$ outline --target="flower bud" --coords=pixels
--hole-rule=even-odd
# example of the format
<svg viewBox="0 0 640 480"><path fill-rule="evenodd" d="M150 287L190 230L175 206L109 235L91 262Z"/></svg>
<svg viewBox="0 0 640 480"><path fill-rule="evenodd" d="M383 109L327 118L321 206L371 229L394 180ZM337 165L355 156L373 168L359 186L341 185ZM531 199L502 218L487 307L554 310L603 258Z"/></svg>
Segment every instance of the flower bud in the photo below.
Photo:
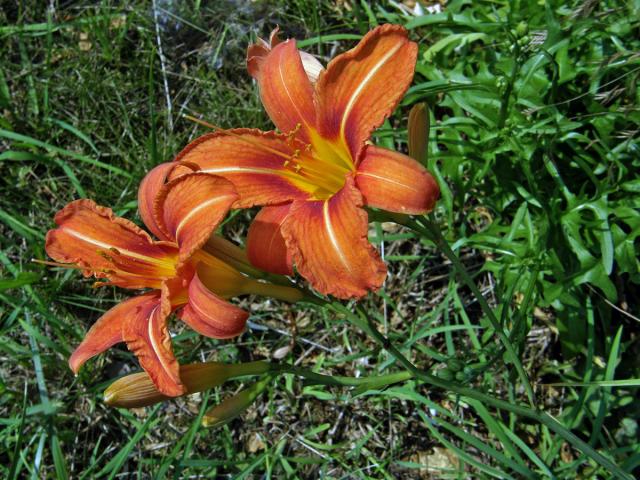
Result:
<svg viewBox="0 0 640 480"><path fill-rule="evenodd" d="M203 426L208 427L215 427L223 425L234 419L245 411L267 387L271 381L273 377L268 374L266 377L235 395L226 399L221 403L208 410L203 417L202 422Z"/></svg>
<svg viewBox="0 0 640 480"><path fill-rule="evenodd" d="M240 376L261 374L269 371L269 364L265 362L255 362L236 364L227 364L216 362L188 364L180 366L180 378L186 390L186 395L207 390L220 385L229 379ZM134 408L152 405L173 398L164 395L158 391L148 374L144 372L140 372L122 377L111 384L104 392L104 402L111 406L126 408Z"/></svg>
<svg viewBox="0 0 640 480"><path fill-rule="evenodd" d="M447 363L448 368L453 372L457 372L463 369L464 368L464 364L461 360L456 358L451 358Z"/></svg>
<svg viewBox="0 0 640 480"><path fill-rule="evenodd" d="M523 21L522 21L517 25L516 30L516 35L519 37L523 37L528 33L529 29L529 27L527 23Z"/></svg>
<svg viewBox="0 0 640 480"><path fill-rule="evenodd" d="M427 152L430 124L429 112L425 103L419 103L413 106L409 114L408 123L408 142L409 156L420 162L426 162L427 156Z"/></svg>
<svg viewBox="0 0 640 480"><path fill-rule="evenodd" d="M436 372L437 377L447 381L451 381L454 377L454 373L448 368L444 368L439 370Z"/></svg>

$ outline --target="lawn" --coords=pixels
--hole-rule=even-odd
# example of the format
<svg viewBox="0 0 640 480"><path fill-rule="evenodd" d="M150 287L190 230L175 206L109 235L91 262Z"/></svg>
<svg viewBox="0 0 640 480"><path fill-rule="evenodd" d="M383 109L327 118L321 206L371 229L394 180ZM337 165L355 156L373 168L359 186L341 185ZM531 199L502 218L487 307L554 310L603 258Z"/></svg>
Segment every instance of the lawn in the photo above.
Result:
<svg viewBox="0 0 640 480"><path fill-rule="evenodd" d="M400 2L200 0L143 2L2 2L0 10L0 478L528 478L633 478L639 474L640 296L640 3L636 1L496 1ZM251 313L246 332L231 340L209 340L174 320L170 324L174 351L181 364L209 361L233 364L268 360L271 374L234 379L212 389L145 408L124 409L106 406L102 392L117 378L141 369L123 343L89 361L75 377L66 361L98 317L130 293L115 287L95 288L75 270L48 265L43 241L57 211L74 199L89 198L138 223L137 188L146 171L173 157L208 128L186 117L195 117L222 127L273 128L245 64L246 47L276 27L323 63L353 47L368 30L385 23L404 25L420 49L413 83L391 117L374 133L375 144L408 153L408 115L414 105L425 104L429 122L427 148L418 158L436 178L442 194L433 213L399 218L370 208L369 236L390 270L382 288L357 302L321 296L295 304L250 295L233 301ZM206 426L206 411L246 389L259 393L237 416L222 425ZM243 247L254 209L233 210L219 232ZM296 285L309 285L297 274Z"/></svg>

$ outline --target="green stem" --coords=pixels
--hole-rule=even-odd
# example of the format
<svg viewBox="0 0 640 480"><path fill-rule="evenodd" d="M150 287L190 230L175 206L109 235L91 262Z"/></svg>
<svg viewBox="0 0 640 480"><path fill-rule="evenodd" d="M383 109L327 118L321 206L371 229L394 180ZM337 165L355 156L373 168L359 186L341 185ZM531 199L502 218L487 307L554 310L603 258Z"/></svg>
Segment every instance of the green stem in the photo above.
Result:
<svg viewBox="0 0 640 480"><path fill-rule="evenodd" d="M367 386L378 388L388 385L405 381L410 379L414 376L411 372L403 371L385 375L361 377L360 378L339 376L331 376L319 374L306 369L286 365L276 364L272 364L272 371L280 373L290 373L305 378L313 383L331 386L356 386L360 387Z"/></svg>
<svg viewBox="0 0 640 480"><path fill-rule="evenodd" d="M358 308L360 318L349 311L348 318L357 326L367 333L411 373L415 378L431 385L492 406L541 423L560 436L566 441L606 468L618 478L629 479L634 478L610 460L602 455L585 442L563 426L560 422L544 412L521 405L505 401L463 386L443 380L419 369L398 350L387 337L380 333L371 320L362 309ZM361 318L367 319L365 324L361 323Z"/></svg>
<svg viewBox="0 0 640 480"><path fill-rule="evenodd" d="M295 303L305 298L305 293L297 288L290 286L285 286L254 280L247 282L245 289L246 293L251 294L274 298L291 303Z"/></svg>
<svg viewBox="0 0 640 480"><path fill-rule="evenodd" d="M501 324L478 287L457 254L453 251L444 237L438 225L431 219L424 218L426 223L424 226L411 218L401 215L390 214L389 218L398 223L408 227L425 237L433 241L436 245L447 257L452 263L455 269L463 282L471 291L476 298L483 312L487 317L512 361L523 385L529 401L533 408L536 404L535 395L527 374L515 350Z"/></svg>
<svg viewBox="0 0 640 480"><path fill-rule="evenodd" d="M497 126L498 130L501 130L504 126L506 121L508 110L509 101L512 93L518 71L520 67L520 63L519 59L520 49L516 39L512 37L514 42L515 48L512 70L511 70L509 79L504 92L501 104Z"/></svg>

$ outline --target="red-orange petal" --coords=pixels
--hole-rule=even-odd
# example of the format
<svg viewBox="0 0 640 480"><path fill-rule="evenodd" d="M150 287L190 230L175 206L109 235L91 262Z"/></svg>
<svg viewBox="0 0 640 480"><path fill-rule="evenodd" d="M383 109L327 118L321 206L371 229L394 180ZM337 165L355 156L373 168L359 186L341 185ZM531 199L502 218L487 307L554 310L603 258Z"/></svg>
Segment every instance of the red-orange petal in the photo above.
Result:
<svg viewBox="0 0 640 480"><path fill-rule="evenodd" d="M137 296L124 301L113 307L100 317L87 333L81 343L74 351L69 359L69 366L76 375L84 363L91 358L105 351L117 343L123 342L122 329L125 323L131 321L138 321L139 313L153 308L160 303L160 295L158 291Z"/></svg>
<svg viewBox="0 0 640 480"><path fill-rule="evenodd" d="M290 210L291 204L264 207L256 216L250 226L247 237L247 254L250 261L255 267L268 272L284 275L289 275L293 274L291 253L287 248L281 230L283 224Z"/></svg>
<svg viewBox="0 0 640 480"><path fill-rule="evenodd" d="M273 47L261 60L260 66L257 70L256 77L262 102L268 114L278 129L284 133L288 133L299 127L299 138L309 141L308 131L316 126L316 112L314 102L314 90L304 68L300 54L297 49L295 40L288 40Z"/></svg>
<svg viewBox="0 0 640 480"><path fill-rule="evenodd" d="M200 334L213 338L222 339L231 338L239 335L244 329L249 313L227 302L210 291L202 282L196 272L189 286L189 303L177 314L183 321Z"/></svg>
<svg viewBox="0 0 640 480"><path fill-rule="evenodd" d="M343 188L330 199L323 201L294 202L282 228L282 232L299 273L309 281L315 289L324 294L330 294L343 299L361 297L381 286L386 276L386 266L367 238L368 228L368 215L362 208L363 204L362 196L355 186L353 179L350 175Z"/></svg>
<svg viewBox="0 0 640 480"><path fill-rule="evenodd" d="M246 57L247 69L250 75L255 78L257 76L261 66L264 59L268 54L270 50L269 45L263 40L259 39L259 43L253 44L248 47Z"/></svg>
<svg viewBox="0 0 640 480"><path fill-rule="evenodd" d="M234 206L236 208L244 208L256 205L272 205L310 196L297 182L296 175L285 167L285 162L294 154L294 150L285 137L274 132L264 132L248 129L235 129L205 135L193 141L176 157L176 161L190 162L199 166L202 172L222 176L233 183L240 197Z"/></svg>
<svg viewBox="0 0 640 480"><path fill-rule="evenodd" d="M140 215L144 223L152 233L162 240L171 240L160 228L154 216L154 207L156 202L156 198L160 190L168 181L173 172L178 169L182 173L188 173L194 169L177 162L166 162L155 167L150 171L146 175L141 182L138 191L138 207Z"/></svg>
<svg viewBox="0 0 640 480"><path fill-rule="evenodd" d="M433 176L417 161L407 156L397 152L370 145L366 149L356 175L356 183L365 200L366 205L384 210L406 214L421 214L432 210L439 196L439 187Z"/></svg>
<svg viewBox="0 0 640 480"><path fill-rule="evenodd" d="M246 60L247 64L247 70L252 77L256 78L263 61L269 53L273 47L280 43L279 34L279 26L275 26L277 27L271 31L268 42L260 38L258 38L256 43L249 46L247 50Z"/></svg>
<svg viewBox="0 0 640 480"><path fill-rule="evenodd" d="M227 214L232 205L239 197L232 183L224 178L205 173L196 172L183 175L173 180L161 188L156 196L155 211L155 220L160 230L164 232L170 239L178 244L180 249L179 260L183 262L189 259L195 250L199 249L207 240Z"/></svg>
<svg viewBox="0 0 640 480"><path fill-rule="evenodd" d="M184 394L186 390L180 379L179 370L179 365L173 353L170 336L167 326L167 318L171 311L171 306L167 290L163 287L163 292L159 301L142 305L137 309L135 317L130 318L123 324L122 336L127 345L128 349L136 355L142 368L146 371L159 391L168 396L178 396Z"/></svg>
<svg viewBox="0 0 640 480"><path fill-rule="evenodd" d="M356 164L365 142L393 111L396 107L412 81L417 55L417 45L407 39L407 31L401 26L386 24L367 33L355 48L334 58L320 76L316 85L318 104L318 112L317 125L322 136L332 140L345 142Z"/></svg>
<svg viewBox="0 0 640 480"><path fill-rule="evenodd" d="M57 213L55 218L58 228L49 231L46 237L45 248L50 257L59 262L75 264L83 268L85 276L93 274L102 278L109 278L113 284L130 288L138 288L159 286L158 281L171 276L175 273L173 262L178 252L174 246L162 243L155 243L147 233L128 220L116 216L111 209L99 206L90 200L83 199L72 202Z"/></svg>

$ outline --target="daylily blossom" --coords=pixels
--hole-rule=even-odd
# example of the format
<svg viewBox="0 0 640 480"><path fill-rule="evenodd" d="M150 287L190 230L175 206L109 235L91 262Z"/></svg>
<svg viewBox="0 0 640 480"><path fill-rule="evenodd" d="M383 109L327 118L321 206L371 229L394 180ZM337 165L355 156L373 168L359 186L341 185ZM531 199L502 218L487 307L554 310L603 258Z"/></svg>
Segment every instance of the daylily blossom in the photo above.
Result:
<svg viewBox="0 0 640 480"><path fill-rule="evenodd" d="M190 170L188 166L176 163L159 165L145 177L139 191L140 212L144 223L160 240L156 241L146 232L124 218L115 216L111 209L99 206L89 200L78 200L69 204L54 216L58 228L49 231L46 238L46 252L59 263L82 269L85 276L94 276L102 280L97 283L135 289L151 289L111 308L92 327L69 359L70 368L76 373L87 360L120 342L124 342L137 357L159 391L168 396L185 394L185 388L180 379L178 362L174 356L166 319L175 310L179 318L197 332L209 337L224 339L239 335L244 329L248 313L224 300L235 295L265 291L265 285L247 277L225 262L201 248L239 197L232 183L220 177ZM181 169L186 173L171 181L166 180L173 169Z"/></svg>
<svg viewBox="0 0 640 480"><path fill-rule="evenodd" d="M265 109L280 132L244 129L222 130L196 139L177 156L176 160L197 164L201 171L223 176L233 182L240 196L233 207L264 206L250 227L246 250L253 264L264 270L281 274L291 274L293 265L319 292L343 298L360 297L380 287L386 275L386 266L368 240L368 217L365 206L407 214L423 213L432 209L439 194L437 183L421 164L406 155L370 144L371 133L393 112L412 80L418 45L408 40L406 29L396 25L383 25L368 33L355 48L333 59L325 69L310 54L297 50L295 40L279 41L276 31L268 42L262 40L248 48L247 64L249 72L256 80Z"/></svg>

